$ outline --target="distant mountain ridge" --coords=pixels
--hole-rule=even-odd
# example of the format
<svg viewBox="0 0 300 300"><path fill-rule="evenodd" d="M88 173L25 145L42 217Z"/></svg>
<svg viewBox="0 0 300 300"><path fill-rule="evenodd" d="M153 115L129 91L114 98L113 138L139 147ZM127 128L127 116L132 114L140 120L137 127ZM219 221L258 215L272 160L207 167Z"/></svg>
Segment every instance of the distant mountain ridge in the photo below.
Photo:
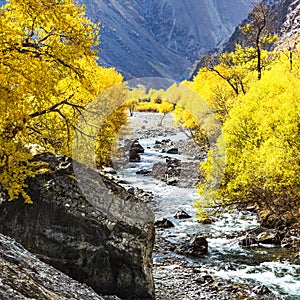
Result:
<svg viewBox="0 0 300 300"><path fill-rule="evenodd" d="M130 1L122 0L80 0L79 3L86 5L87 15L94 21L102 21L101 39L103 51L100 56L100 60L104 65L113 66L128 78L137 77L164 77L179 80L187 77L195 61L199 59L207 51L218 46L226 38L231 35L236 25L246 16L250 9L252 0L144 0L134 0Z"/></svg>
<svg viewBox="0 0 300 300"><path fill-rule="evenodd" d="M272 46L274 47L278 46L286 48L291 48L295 47L296 43L300 43L300 0L263 0L262 2L266 3L270 7L271 11L272 23L273 33L279 37L279 41ZM245 25L250 21L246 17L235 29L234 33L230 37L226 42L225 40L223 47L210 51L212 55L223 52L230 52L234 51L237 43L245 46L247 43L244 36L239 29L239 27ZM188 80L192 80L197 74L200 68L203 67L203 62L200 60L199 62L195 63L194 68L189 77Z"/></svg>

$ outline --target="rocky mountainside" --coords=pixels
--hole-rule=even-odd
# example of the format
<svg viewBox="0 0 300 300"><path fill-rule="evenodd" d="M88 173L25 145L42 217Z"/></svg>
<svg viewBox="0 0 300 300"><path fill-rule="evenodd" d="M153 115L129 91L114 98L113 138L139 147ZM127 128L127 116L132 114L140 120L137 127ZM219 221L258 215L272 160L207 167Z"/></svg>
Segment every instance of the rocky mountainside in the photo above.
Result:
<svg viewBox="0 0 300 300"><path fill-rule="evenodd" d="M275 24L276 31L280 38L282 42L292 38L299 43L300 29L300 0L284 0L280 2L279 1L279 5L274 6L273 10L275 15L279 15L283 20L283 24Z"/></svg>
<svg viewBox="0 0 300 300"><path fill-rule="evenodd" d="M138 0L79 0L79 3L86 6L87 14L94 22L101 21L101 44L102 52L99 56L101 65L114 67L124 75L126 79L139 77L162 77L180 80L187 77L191 73L194 62L200 59L204 53L217 47L221 47L226 39L233 33L234 29L247 15L252 6L253 0ZM283 40L298 31L300 21L299 14L299 0L264 0L273 6L274 28ZM236 42L241 39L237 29L227 44L226 50L232 50ZM6 0L0 0L0 4L4 4Z"/></svg>
<svg viewBox="0 0 300 300"><path fill-rule="evenodd" d="M88 15L94 21L101 21L102 27L101 33L103 50L99 57L102 64L115 67L128 78L135 77L164 77L176 79L181 79L187 76L194 62L200 58L208 50L218 46L226 38L231 35L235 27L247 14L250 8L252 0L207 0L203 1L193 0L134 0L130 1L102 0L80 0L79 2L86 5Z"/></svg>
<svg viewBox="0 0 300 300"><path fill-rule="evenodd" d="M272 25L273 31L279 38L279 44L286 43L290 44L291 42L300 41L299 34L300 36L300 0L265 0L264 2L270 5L271 11ZM236 43L244 44L243 43L244 36L240 32L238 26L235 31L228 41L225 45L224 50L227 51L233 51ZM246 24L249 19L245 19L241 24Z"/></svg>
<svg viewBox="0 0 300 300"><path fill-rule="evenodd" d="M270 16L272 19L271 25L274 34L278 35L279 41L273 46L282 46L292 48L295 46L295 42L300 42L300 0L264 0L263 2L267 3L271 8L271 12ZM234 51L237 43L246 46L247 42L244 36L238 28L248 23L250 19L246 18L235 28L234 33L230 37L224 44L222 48L215 49L210 53L230 52ZM192 80L197 74L200 68L203 67L203 62L201 61L196 63L193 70L188 80Z"/></svg>

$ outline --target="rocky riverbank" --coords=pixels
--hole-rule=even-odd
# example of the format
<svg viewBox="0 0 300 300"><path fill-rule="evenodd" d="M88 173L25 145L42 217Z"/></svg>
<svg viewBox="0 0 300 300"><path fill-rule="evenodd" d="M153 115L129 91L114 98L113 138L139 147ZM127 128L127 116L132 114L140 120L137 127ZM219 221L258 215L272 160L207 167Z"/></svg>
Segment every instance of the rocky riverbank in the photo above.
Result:
<svg viewBox="0 0 300 300"><path fill-rule="evenodd" d="M176 299L298 299L294 295L286 298L282 298L279 294L273 292L265 285L263 280L256 282L252 281L231 279L216 274L227 272L238 273L240 269L248 268L242 262L238 263L240 259L236 251L246 254L249 248L249 257L253 256L252 252L258 252L258 257L254 256L252 264L257 264L257 273L264 258L264 252L271 247L279 247L278 251L274 248L273 260L286 259L287 255L299 251L299 234L295 231L276 232L261 228L257 222L253 222L252 229L243 231L243 225L241 226L231 219L219 221L220 225L208 224L187 226L182 224L195 224L195 218L180 221L173 224L169 212L176 212L176 207L171 200L167 201L166 211L162 214L162 197L160 196L159 183L153 179L158 180L174 188L174 194L185 188L189 188L194 184L188 185L189 180L202 180L199 171L199 161L205 159L205 152L198 150L190 140L185 139L185 133L178 137L179 128L174 128L171 117L167 117L163 127L157 126L160 116L156 114L136 114L131 120L131 135L127 141L127 145L130 145L130 138L136 144L140 141L144 146L140 166L138 162L130 166L131 170L130 174L136 173L139 177L132 178L132 182L140 181L146 187L146 191L136 187L130 187L131 182L126 182L126 174L121 172L123 174L119 179L138 197L150 206L156 214L156 218L160 217L161 222L157 222L155 246L153 256L154 267L153 272L157 300ZM191 234L180 231L180 227L184 230L194 226L199 228L197 233L208 239L208 253L192 257L180 250L185 244L189 244L196 233ZM218 246L212 245L219 239L228 239L229 249L224 255L224 261L220 258L223 245ZM241 215L240 224L243 224L245 218L249 215L251 219L255 220L255 213L246 212L245 216ZM249 236L250 232L254 235L253 244L243 244ZM218 227L238 227L226 233L218 232L223 229ZM281 253L281 245L295 251ZM216 252L219 258L214 262L212 261ZM215 232L209 233L212 227L216 227ZM146 183L147 179L153 181L152 185ZM158 161L153 161L155 151ZM196 168L192 169L189 164L193 163ZM298 279L295 273L293 281ZM167 205L172 205L171 211ZM279 276L285 277L284 272ZM185 174L185 170L191 171ZM161 193L167 193L162 189ZM293 259L294 264L298 261ZM150 187L154 188L152 193ZM114 177L118 180L118 175Z"/></svg>

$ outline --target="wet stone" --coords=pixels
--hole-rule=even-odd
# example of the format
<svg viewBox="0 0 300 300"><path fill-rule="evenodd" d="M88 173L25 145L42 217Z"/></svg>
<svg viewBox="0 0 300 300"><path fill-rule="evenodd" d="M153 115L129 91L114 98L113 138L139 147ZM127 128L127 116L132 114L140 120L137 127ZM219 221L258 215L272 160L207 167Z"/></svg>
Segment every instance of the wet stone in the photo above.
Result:
<svg viewBox="0 0 300 300"><path fill-rule="evenodd" d="M163 220L157 220L155 223L155 227L162 228L169 228L174 227L174 224L169 220L165 218L161 219Z"/></svg>
<svg viewBox="0 0 300 300"><path fill-rule="evenodd" d="M239 241L239 245L243 247L246 247L257 246L258 244L256 237L254 234L246 234L246 235L240 238Z"/></svg>
<svg viewBox="0 0 300 300"><path fill-rule="evenodd" d="M144 153L144 149L138 141L139 140L134 140L134 141L131 146L131 150L133 150L137 153Z"/></svg>
<svg viewBox="0 0 300 300"><path fill-rule="evenodd" d="M197 283L202 284L206 283L210 283L214 282L214 280L212 276L208 274L204 275L200 277L196 280Z"/></svg>
<svg viewBox="0 0 300 300"><path fill-rule="evenodd" d="M103 170L104 173L109 174L116 174L116 170L114 168L110 167L105 167Z"/></svg>
<svg viewBox="0 0 300 300"><path fill-rule="evenodd" d="M129 162L140 162L141 158L139 154L133 149L132 148L129 152Z"/></svg>
<svg viewBox="0 0 300 300"><path fill-rule="evenodd" d="M279 231L269 229L271 230L267 230L261 233L257 236L257 240L259 243L266 244L275 244L280 245L282 239L282 235Z"/></svg>
<svg viewBox="0 0 300 300"><path fill-rule="evenodd" d="M177 219L186 219L191 218L191 216L183 210L179 209L175 214L174 217Z"/></svg>
<svg viewBox="0 0 300 300"><path fill-rule="evenodd" d="M151 170L146 169L143 169L136 171L136 174L141 175L147 175L151 174Z"/></svg>
<svg viewBox="0 0 300 300"><path fill-rule="evenodd" d="M174 148L176 147L172 148L171 148L167 150L166 151L167 154L178 154L179 152L178 148Z"/></svg>
<svg viewBox="0 0 300 300"><path fill-rule="evenodd" d="M176 253L181 254L192 257L198 257L207 254L208 250L208 243L205 237L199 236L195 236L197 237L193 237L190 241L185 242L183 245L178 246L175 251Z"/></svg>
<svg viewBox="0 0 300 300"><path fill-rule="evenodd" d="M264 295L273 293L270 290L270 289L263 285L262 285L255 287L253 290L253 292L259 295Z"/></svg>
<svg viewBox="0 0 300 300"><path fill-rule="evenodd" d="M208 225L213 223L215 221L211 218L207 217L207 218L202 219L198 221L199 223Z"/></svg>

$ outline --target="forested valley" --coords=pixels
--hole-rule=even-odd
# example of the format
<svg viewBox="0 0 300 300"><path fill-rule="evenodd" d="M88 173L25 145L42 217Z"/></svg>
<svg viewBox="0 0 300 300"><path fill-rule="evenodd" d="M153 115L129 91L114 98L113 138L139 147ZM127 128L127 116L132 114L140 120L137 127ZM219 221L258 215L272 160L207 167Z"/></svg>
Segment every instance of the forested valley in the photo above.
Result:
<svg viewBox="0 0 300 300"><path fill-rule="evenodd" d="M62 298L57 289L52 290L58 298L51 298L50 288L43 297L38 290L17 289L13 295L6 284L1 285L0 298L7 299L21 295L35 299L109 299L106 295L116 295L122 299L226 299L299 299L300 245L300 45L298 35L291 36L283 41L272 31L270 9L266 3L255 3L246 22L239 27L244 42L236 43L233 52L206 53L202 58L194 77L180 82L170 81L168 86L133 84L134 80L126 80L116 69L103 67L99 65L101 24L95 24L85 15L85 8L70 0L11 0L0 8L1 37L0 42L0 203L1 260L5 259L6 243L2 234L10 235L44 261L75 279L92 287L98 295L90 291L70 297L71 291ZM165 284L169 279L168 269L175 271L169 286L180 284L182 288L174 298ZM243 275L244 282L235 281L241 268L245 274L271 274L271 280ZM12 280L6 266L2 267L5 280ZM248 256L252 257L246 265L239 261ZM220 279L230 269L229 279ZM71 235L64 226L75 228ZM146 82L157 82L152 78Z"/></svg>

